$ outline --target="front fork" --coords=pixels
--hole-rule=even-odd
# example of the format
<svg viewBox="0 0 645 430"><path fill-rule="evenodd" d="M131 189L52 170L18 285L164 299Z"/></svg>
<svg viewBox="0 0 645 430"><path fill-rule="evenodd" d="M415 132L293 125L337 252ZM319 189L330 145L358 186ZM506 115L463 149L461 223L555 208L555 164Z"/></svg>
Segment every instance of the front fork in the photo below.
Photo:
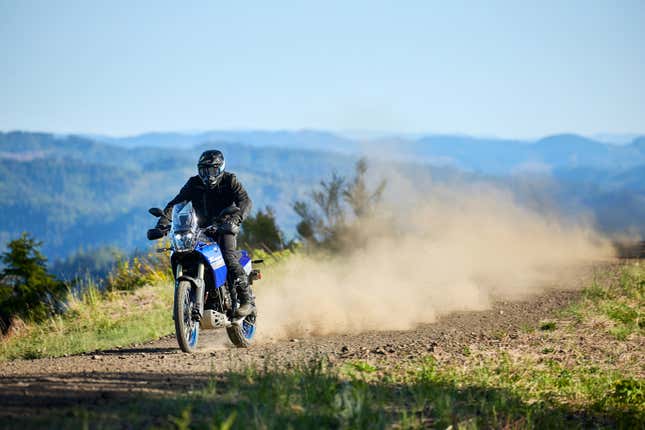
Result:
<svg viewBox="0 0 645 430"><path fill-rule="evenodd" d="M195 305L196 310L200 319L203 314L204 306L204 292L205 288L204 277L204 264L200 262L197 267L197 277L196 281L197 287L196 296L197 294Z"/></svg>
<svg viewBox="0 0 645 430"><path fill-rule="evenodd" d="M204 264L200 262L197 266L197 276L192 280L195 282L191 282L196 288L196 292L195 303L194 307L192 311L193 315L197 317L197 320L199 320L203 314L204 306L204 292L205 288L204 279ZM177 264L176 271L176 278L175 288L177 288L179 280L183 277L183 268L181 264Z"/></svg>

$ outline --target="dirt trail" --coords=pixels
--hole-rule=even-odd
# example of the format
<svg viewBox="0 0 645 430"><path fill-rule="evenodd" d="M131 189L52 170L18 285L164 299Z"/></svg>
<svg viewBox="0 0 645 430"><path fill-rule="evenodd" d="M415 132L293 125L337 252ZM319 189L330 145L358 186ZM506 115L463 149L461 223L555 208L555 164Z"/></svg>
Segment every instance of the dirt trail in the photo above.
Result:
<svg viewBox="0 0 645 430"><path fill-rule="evenodd" d="M31 360L20 360L3 363L0 369L0 418L33 413L63 406L95 407L108 402L125 402L144 391L147 395L189 391L206 383L213 374L242 368L249 365L264 366L268 361L287 365L323 355L333 362L358 359L375 360L394 365L413 360L428 352L459 356L465 348L475 346L501 346L513 341L524 327L536 325L540 321L578 297L579 291L550 291L523 302L499 302L489 311L456 313L440 318L436 323L424 325L409 331L391 331L369 332L356 335L334 335L305 339L295 339L257 344L250 349L233 349L224 332L203 332L201 351L192 355L181 353L178 349L175 338L171 336L146 344L76 356Z"/></svg>

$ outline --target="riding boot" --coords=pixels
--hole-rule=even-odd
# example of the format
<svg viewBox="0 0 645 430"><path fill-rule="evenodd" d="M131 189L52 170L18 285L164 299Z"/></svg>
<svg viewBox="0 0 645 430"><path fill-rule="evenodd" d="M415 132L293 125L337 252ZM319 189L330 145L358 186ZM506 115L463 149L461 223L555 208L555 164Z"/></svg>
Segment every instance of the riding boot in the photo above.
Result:
<svg viewBox="0 0 645 430"><path fill-rule="evenodd" d="M244 276L235 280L235 285L237 294L240 304L236 311L236 316L246 316L252 313L254 309L254 301L251 295L250 288L248 283Z"/></svg>

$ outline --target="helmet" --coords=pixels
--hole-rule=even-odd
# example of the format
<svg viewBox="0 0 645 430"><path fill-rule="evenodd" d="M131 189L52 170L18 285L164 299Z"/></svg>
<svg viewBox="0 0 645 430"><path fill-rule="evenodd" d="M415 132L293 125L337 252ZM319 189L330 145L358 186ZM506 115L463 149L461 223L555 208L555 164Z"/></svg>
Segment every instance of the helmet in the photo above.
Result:
<svg viewBox="0 0 645 430"><path fill-rule="evenodd" d="M223 174L225 167L225 161L222 152L218 150L207 150L202 153L197 164L199 176L205 185L211 188L215 187L219 182Z"/></svg>

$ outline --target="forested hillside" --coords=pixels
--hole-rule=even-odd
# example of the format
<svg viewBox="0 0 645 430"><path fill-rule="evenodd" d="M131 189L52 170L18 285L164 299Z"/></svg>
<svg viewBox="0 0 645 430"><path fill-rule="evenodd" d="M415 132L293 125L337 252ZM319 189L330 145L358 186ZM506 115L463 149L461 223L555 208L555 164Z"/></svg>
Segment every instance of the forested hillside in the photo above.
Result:
<svg viewBox="0 0 645 430"><path fill-rule="evenodd" d="M344 174L350 172L358 156L365 153L374 160L375 172L394 172L413 181L428 176L435 182L487 181L511 189L522 202L535 207L547 202L572 215L585 212L594 216L599 227L610 232L645 233L645 149L643 137L625 146L610 145L573 135L554 136L534 142L529 142L449 136L433 136L417 139L380 139L370 142L359 142L324 132L303 131L299 132L212 132L197 134L164 133L122 138L59 136L43 133L14 132L0 133L0 208L3 216L0 237L1 245L26 230L44 242L43 251L52 260L67 256L79 250L109 245L128 251L148 246L144 232L154 221L146 212L149 207L162 205L176 193L188 177L195 174L195 159L205 148L218 148L225 152L228 170L237 173L251 194L256 209L271 205L275 210L277 220L290 237L298 219L292 209L293 202L306 194L322 179L334 171Z"/></svg>
<svg viewBox="0 0 645 430"><path fill-rule="evenodd" d="M227 168L238 175L252 196L256 208L272 205L281 223L295 225L295 215L291 210L291 202L303 195L320 179L336 169L342 172L351 170L355 158L325 153L291 149L251 147L236 143L221 142L182 148L138 148L130 149L77 137L59 138L47 134L8 133L0 135L0 205L4 221L0 229L0 240L3 244L23 231L28 231L44 242L44 252L51 259L63 257L82 247L86 249L109 244L124 249L147 246L145 232L155 221L147 212L147 208L165 204L195 172L195 161L204 148L218 147L227 155Z"/></svg>

